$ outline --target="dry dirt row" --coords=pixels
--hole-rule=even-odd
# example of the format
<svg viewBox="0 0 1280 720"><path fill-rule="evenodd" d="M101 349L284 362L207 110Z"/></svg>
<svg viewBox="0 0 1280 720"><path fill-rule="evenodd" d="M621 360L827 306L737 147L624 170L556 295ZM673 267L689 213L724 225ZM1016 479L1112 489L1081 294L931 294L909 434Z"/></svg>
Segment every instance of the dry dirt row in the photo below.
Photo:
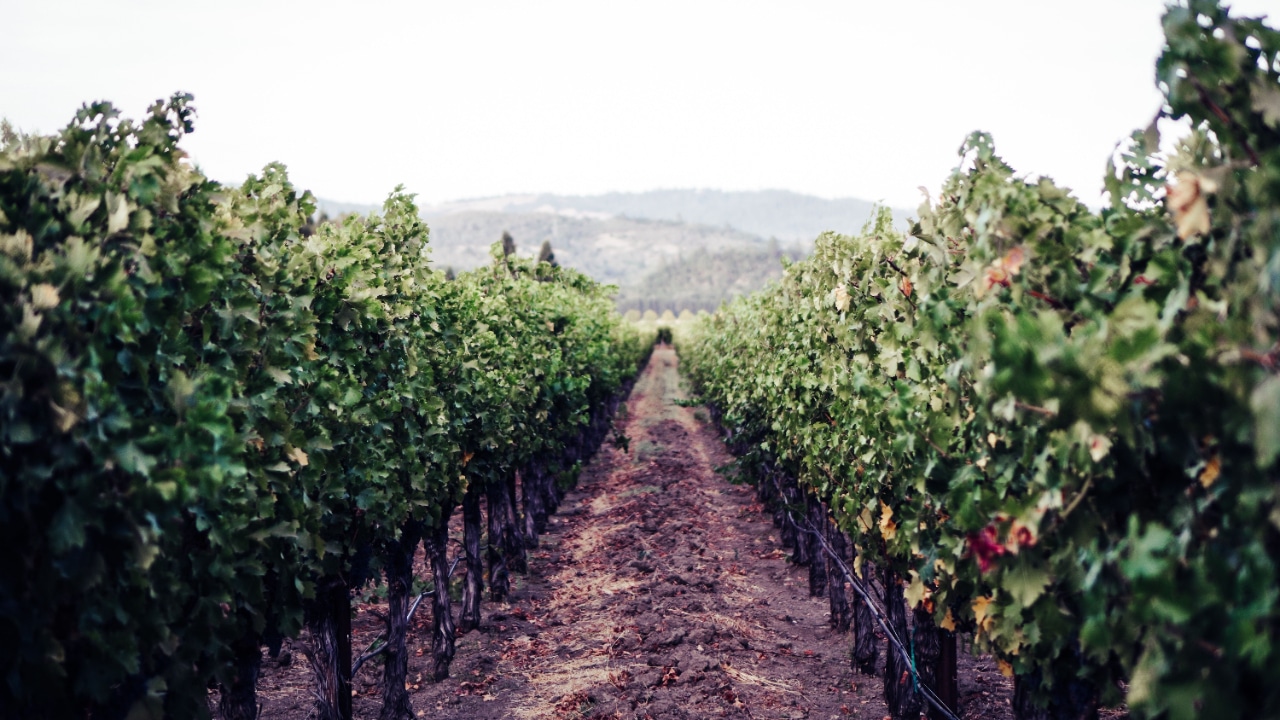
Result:
<svg viewBox="0 0 1280 720"><path fill-rule="evenodd" d="M852 672L848 659L849 638L828 629L826 601L808 597L806 571L788 563L773 527L749 488L729 483L715 471L731 461L703 412L676 404L683 396L674 351L660 347L633 391L618 424L630 441L628 452L607 444L591 463L530 556L530 574L516 577L510 603L484 605L484 628L460 637L451 679L436 684L425 680L430 652L429 612L420 613L409 642L420 655L411 662L413 701L419 717L480 718L885 718L880 680ZM962 654L960 675L965 717L1009 718L1010 685L989 661ZM290 665L264 669L263 717L305 718L310 704L307 665L300 655ZM356 717L376 717L380 705L376 684L381 669L371 663L356 678ZM380 631L380 622L364 606L354 625L353 645L359 650Z"/></svg>

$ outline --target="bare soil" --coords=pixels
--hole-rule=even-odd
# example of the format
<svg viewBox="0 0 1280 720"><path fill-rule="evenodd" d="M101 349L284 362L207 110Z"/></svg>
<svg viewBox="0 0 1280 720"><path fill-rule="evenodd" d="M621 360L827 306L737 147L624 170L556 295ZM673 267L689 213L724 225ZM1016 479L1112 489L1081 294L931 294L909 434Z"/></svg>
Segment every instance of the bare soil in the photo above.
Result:
<svg viewBox="0 0 1280 720"><path fill-rule="evenodd" d="M659 347L617 421L630 443L627 452L607 444L590 464L531 554L529 574L515 576L510 603L485 603L483 628L460 637L450 679L430 683L430 609L419 611L411 631L410 687L417 716L436 718L856 718L876 720L887 717L880 678L857 674L849 665L850 636L829 629L826 599L808 597L807 570L789 562L772 524L748 487L731 484L716 469L732 462L703 410L678 404L684 397L674 351ZM990 658L969 655L962 637L959 666L962 718L1011 718L1012 681L1002 676ZM289 664L266 661L259 687L263 718L307 719L312 706L310 671L297 642ZM356 674L354 707L357 718L375 718L381 706L377 685L382 667L374 660ZM382 631L375 604L357 604L352 646L357 654Z"/></svg>

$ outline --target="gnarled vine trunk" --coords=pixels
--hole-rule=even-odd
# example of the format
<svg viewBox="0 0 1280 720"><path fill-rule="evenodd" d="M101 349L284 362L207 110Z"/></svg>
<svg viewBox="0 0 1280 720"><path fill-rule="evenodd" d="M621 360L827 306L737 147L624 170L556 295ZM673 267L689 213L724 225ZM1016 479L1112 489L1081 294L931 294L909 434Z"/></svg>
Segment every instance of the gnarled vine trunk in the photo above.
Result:
<svg viewBox="0 0 1280 720"><path fill-rule="evenodd" d="M543 508L544 502L544 497L541 490L541 475L538 461L536 459L528 463L520 473L520 486L523 504L523 534L524 546L530 549L537 548L539 543L539 533L545 530L546 520L546 513ZM537 521L539 514L543 519L541 529Z"/></svg>
<svg viewBox="0 0 1280 720"><path fill-rule="evenodd" d="M897 720L918 720L921 710L921 702L908 666L897 649L891 645L887 650L884 680L884 697L891 716ZM905 642L909 642L910 638L907 622L906 608L901 579L890 569L886 567L883 574L883 581L885 593L884 601L888 625L897 637Z"/></svg>
<svg viewBox="0 0 1280 720"><path fill-rule="evenodd" d="M234 648L236 674L230 683L220 685L219 689L218 714L224 720L257 720L260 710L256 695L256 685L261 665L261 650L254 635L248 634L237 642Z"/></svg>
<svg viewBox="0 0 1280 720"><path fill-rule="evenodd" d="M464 545L466 575L464 583L458 626L458 632L464 634L480 627L481 619L480 603L483 590L483 562L481 556L481 525L482 521L479 490L474 483L468 489L463 499Z"/></svg>
<svg viewBox="0 0 1280 720"><path fill-rule="evenodd" d="M524 573L528 571L526 548L526 543L517 500L517 479L515 473L510 473L507 478L505 484L505 497L503 505L506 515L504 524L503 541L509 571Z"/></svg>
<svg viewBox="0 0 1280 720"><path fill-rule="evenodd" d="M876 633L876 621L863 598L855 593L852 616L853 622L854 641L851 660L853 667L861 673L874 676L879 653L879 643ZM862 577L868 580L874 575L874 567L868 562L864 562L861 569ZM871 583L864 580L862 586L870 593Z"/></svg>
<svg viewBox="0 0 1280 720"><path fill-rule="evenodd" d="M447 553L448 529L448 518L452 511L451 507L442 513L440 524L428 531L426 547L434 578L433 611L433 639L432 648L434 664L433 677L437 682L448 677L450 664L454 656L456 631L451 614L451 602L449 594L449 565Z"/></svg>
<svg viewBox="0 0 1280 720"><path fill-rule="evenodd" d="M1096 688L1086 681L1076 678L1067 679L1069 674L1059 674L1056 684L1048 692L1046 707L1037 706L1035 694L1041 683L1041 671L1035 671L1029 674L1016 676L1013 703L1014 716L1019 720L1098 720L1098 693ZM1077 650L1074 655L1080 656Z"/></svg>
<svg viewBox="0 0 1280 720"><path fill-rule="evenodd" d="M844 574L835 557L826 556L826 565L828 582L827 586L830 614L830 622L833 629L843 634L851 629L852 611L846 591ZM843 532L832 522L826 522L823 527L827 542L833 552L841 561L849 562L849 544Z"/></svg>
<svg viewBox="0 0 1280 720"><path fill-rule="evenodd" d="M935 690L940 701L955 715L959 716L959 699L957 665L957 641L955 633L938 628L937 632L939 637L939 649L934 676L936 680ZM930 720L945 720L944 715L939 711L931 707L929 711Z"/></svg>
<svg viewBox="0 0 1280 720"><path fill-rule="evenodd" d="M413 581L412 565L417 546L422 536L422 524L411 520L403 528L399 539L388 544L385 553L385 573L387 584L388 613L386 620L386 644L382 690L383 705L379 715L380 720L412 720L414 711L405 685L408 671L408 654L406 642L408 629L408 612L411 601Z"/></svg>
<svg viewBox="0 0 1280 720"><path fill-rule="evenodd" d="M801 536L801 541L805 546L809 564L809 592L811 597L820 597L825 594L828 580L826 557L818 533L823 533L827 523L827 512L825 504L814 495L806 493L806 530Z"/></svg>
<svg viewBox="0 0 1280 720"><path fill-rule="evenodd" d="M931 613L925 610L923 604L912 611L912 619L911 640L914 653L914 660L920 683L936 691L939 687L941 679L938 673L938 666L942 651L942 631L935 626ZM933 708L921 699L921 703L927 711Z"/></svg>
<svg viewBox="0 0 1280 720"><path fill-rule="evenodd" d="M347 584L341 578L329 577L318 583L316 598L308 604L306 621L310 638L306 653L314 674L316 701L315 716L320 720L352 720L351 694L350 597Z"/></svg>
<svg viewBox="0 0 1280 720"><path fill-rule="evenodd" d="M548 516L542 519L541 531L545 531L546 525L550 515L557 511L563 499L563 491L559 484L560 473L564 466L564 457L550 457L542 468L544 476L545 509Z"/></svg>
<svg viewBox="0 0 1280 720"><path fill-rule="evenodd" d="M505 505L506 497L505 485L501 483L491 483L486 488L487 519L488 523L487 552L489 567L489 584L491 599L496 602L504 601L508 597L510 586L506 545L504 541L507 513Z"/></svg>

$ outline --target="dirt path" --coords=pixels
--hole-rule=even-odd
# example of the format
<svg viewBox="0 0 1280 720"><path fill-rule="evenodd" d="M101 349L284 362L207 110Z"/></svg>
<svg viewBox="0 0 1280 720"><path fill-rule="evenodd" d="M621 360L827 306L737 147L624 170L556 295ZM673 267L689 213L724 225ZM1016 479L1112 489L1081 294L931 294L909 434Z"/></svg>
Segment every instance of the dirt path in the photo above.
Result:
<svg viewBox="0 0 1280 720"><path fill-rule="evenodd" d="M423 693L427 713L461 718L714 717L775 718L882 718L885 714L878 680L852 674L846 659L848 638L828 631L826 601L808 598L805 571L787 564L773 528L747 487L730 485L714 471L731 460L701 411L675 404L682 394L674 351L660 347L634 390L620 425L631 441L628 454L606 445L569 496L533 556L528 584L517 591L510 607L489 607L489 634L474 633L460 641L454 676L486 685L480 694L438 696L452 681Z"/></svg>
<svg viewBox="0 0 1280 720"><path fill-rule="evenodd" d="M800 572L788 567L749 489L727 483L713 470L731 460L703 420L705 413L675 404L682 396L674 351L660 347L631 396L621 427L630 441L630 453L606 446L568 498L532 560L531 583L516 596L513 610L494 609L490 624L527 614L535 628L495 632L501 659L480 673L517 681L489 688L501 714L514 717L839 717L879 694L874 684L853 676L842 659L846 640L828 632L825 603L807 598ZM458 717L486 716L497 707L458 708ZM460 676L470 673L460 647Z"/></svg>
<svg viewBox="0 0 1280 720"><path fill-rule="evenodd" d="M826 600L808 597L807 570L788 563L774 528L749 487L732 485L715 471L732 460L701 409L676 404L684 397L674 350L660 346L635 388L617 424L630 439L627 453L607 443L586 470L530 556L530 573L514 576L510 603L485 603L483 628L459 637L451 677L440 683L429 682L430 612L418 613L410 637L410 687L417 716L434 718L858 718L877 720L887 717L879 679L853 673L848 658L851 636L830 631ZM304 719L310 715L310 674L299 652L290 666L266 665L260 687L264 718ZM992 662L962 653L960 679L965 718L1009 718L1010 683L996 672ZM377 684L382 668L373 661L355 677L355 717L376 718L381 705ZM368 605L359 603L352 638L358 653L383 627Z"/></svg>

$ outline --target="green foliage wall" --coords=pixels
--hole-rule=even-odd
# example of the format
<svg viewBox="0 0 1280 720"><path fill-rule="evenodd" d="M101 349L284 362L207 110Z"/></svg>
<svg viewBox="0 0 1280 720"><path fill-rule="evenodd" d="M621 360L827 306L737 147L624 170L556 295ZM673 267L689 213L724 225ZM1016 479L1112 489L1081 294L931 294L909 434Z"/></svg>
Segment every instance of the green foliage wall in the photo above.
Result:
<svg viewBox="0 0 1280 720"><path fill-rule="evenodd" d="M0 152L0 536L0 645L13 651L0 658L0 706L22 715L55 717L101 713L146 717L205 715L208 683L231 674L236 646L295 634L318 577L345 573L358 585L375 571L352 560L393 539L406 520L436 524L471 482L515 466L538 449L569 436L636 371L652 341L619 320L603 288L572 271L498 256L496 264L451 282L429 264L428 233L409 194L393 192L378 215L309 227L313 198L294 189L281 166L271 165L236 189L210 182L188 164L179 145L195 118L189 95L156 104L143 122L125 120L108 104L89 105L56 137L10 137Z"/></svg>
<svg viewBox="0 0 1280 720"><path fill-rule="evenodd" d="M1118 680L1127 682L1129 706L1141 716L1260 717L1280 713L1276 636L1280 617L1280 472L1280 343L1280 34L1256 20L1232 18L1213 2L1192 1L1165 15L1166 49L1157 66L1172 118L1187 118L1196 129L1173 158L1160 156L1155 126L1134 135L1107 174L1112 205L1095 214L1047 180L1023 181L996 154L989 136L975 134L961 147L961 164L909 234L894 233L887 213L858 238L822 235L812 258L790 267L780 283L705 320L681 341L681 350L702 392L751 451L743 462L774 461L831 502L836 519L857 543L860 563L888 564L906 580L906 597L947 629L966 629L1010 671L1043 680L1042 693L1080 677L1114 701Z"/></svg>

